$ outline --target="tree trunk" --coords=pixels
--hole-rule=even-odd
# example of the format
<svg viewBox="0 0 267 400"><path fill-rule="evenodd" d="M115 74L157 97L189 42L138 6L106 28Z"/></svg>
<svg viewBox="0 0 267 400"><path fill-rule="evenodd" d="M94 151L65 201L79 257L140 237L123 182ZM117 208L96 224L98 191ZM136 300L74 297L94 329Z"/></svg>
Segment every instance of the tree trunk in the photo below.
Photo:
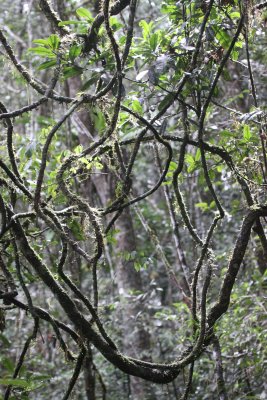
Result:
<svg viewBox="0 0 267 400"><path fill-rule="evenodd" d="M83 367L84 365L84 375L85 387L86 395L88 400L96 400L95 391L96 377L93 362L93 356L90 344L88 344L88 351L86 357L85 356Z"/></svg>
<svg viewBox="0 0 267 400"><path fill-rule="evenodd" d="M150 348L149 341L149 334L144 328L143 324L136 317L142 308L139 303L131 301L131 293L142 291L141 275L134 268L134 260L125 261L125 258L120 256L116 260L117 269L116 273L118 289L121 296L123 311L123 334L124 338L123 343L124 350L131 356L139 356L142 354L147 359L146 351ZM118 242L117 247L118 254L129 253L136 251L136 242L132 219L128 211L124 211L116 223L116 227L119 231L117 238ZM115 181L110 175L95 175L90 178L91 181L87 181L84 188L91 205L93 200L89 198L92 192L92 185L94 185L97 191L102 204L104 207L115 191ZM150 399L150 385L139 378L130 377L130 399L137 400L143 400ZM89 113L85 110L81 110L77 114L85 129L89 130L87 135L79 131L79 141L83 146L87 146L90 142L89 137L96 135ZM74 96L80 89L81 85L80 77L75 77L69 80L68 89L70 96ZM85 379L87 379L87 373L85 373Z"/></svg>
<svg viewBox="0 0 267 400"><path fill-rule="evenodd" d="M142 285L140 273L135 270L133 259L128 260L123 256L136 250L136 239L131 214L125 209L116 223L116 227L119 231L117 235L118 244L117 245L118 252L117 269L116 273L117 277L117 283L122 304L123 314L123 344L124 350L129 356L147 359L149 358L147 351L150 347L150 339L149 334L144 327L144 323L138 317L142 308L139 302L135 300L133 294L142 291ZM138 378L130 376L130 399L136 400L143 399L149 399L151 395L151 385Z"/></svg>

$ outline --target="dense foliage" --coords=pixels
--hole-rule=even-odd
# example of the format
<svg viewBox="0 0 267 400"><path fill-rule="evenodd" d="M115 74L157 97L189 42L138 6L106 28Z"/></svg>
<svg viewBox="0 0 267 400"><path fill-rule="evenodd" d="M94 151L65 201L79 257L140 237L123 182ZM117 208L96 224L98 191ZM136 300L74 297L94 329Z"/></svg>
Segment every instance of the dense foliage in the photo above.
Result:
<svg viewBox="0 0 267 400"><path fill-rule="evenodd" d="M0 6L0 62L2 79L0 109L0 343L1 399L191 399L264 399L267 395L264 368L266 349L266 304L264 298L267 258L266 220L267 214L266 191L267 181L266 90L266 3L232 0L156 1L119 0L115 1L41 0L37 1L3 0Z"/></svg>

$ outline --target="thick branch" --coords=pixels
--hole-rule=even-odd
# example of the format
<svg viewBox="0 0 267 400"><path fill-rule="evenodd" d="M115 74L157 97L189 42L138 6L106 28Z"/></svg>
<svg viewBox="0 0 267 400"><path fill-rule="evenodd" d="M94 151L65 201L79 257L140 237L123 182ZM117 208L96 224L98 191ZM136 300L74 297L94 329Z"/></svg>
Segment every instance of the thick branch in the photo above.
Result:
<svg viewBox="0 0 267 400"><path fill-rule="evenodd" d="M48 20L49 20L56 31L62 36L66 35L66 34L70 33L68 27L64 26L59 26L59 24L61 21L58 15L52 7L49 1L45 0L40 0L39 3L41 9L45 15Z"/></svg>
<svg viewBox="0 0 267 400"><path fill-rule="evenodd" d="M223 283L222 284L219 295L219 298L217 302L212 308L208 316L208 323L211 328L215 323L227 310L229 306L231 293L239 270L241 264L243 260L250 236L252 227L255 221L261 216L267 216L267 206L265 205L263 206L253 206L250 210L247 215L244 219L236 242L234 248Z"/></svg>
<svg viewBox="0 0 267 400"><path fill-rule="evenodd" d="M126 357L116 350L112 349L96 330L91 325L78 310L75 304L65 291L53 277L53 276L34 251L30 245L19 222L14 223L13 230L21 252L45 284L47 285L57 298L60 304L78 331L86 338L93 343L96 348L100 351L105 358L124 372L128 374L140 377L146 380L158 383L167 383L172 381L179 374L179 369L173 370L169 370L167 366L165 370L160 370L149 368L149 363L147 363L148 367L138 365L128 357Z"/></svg>

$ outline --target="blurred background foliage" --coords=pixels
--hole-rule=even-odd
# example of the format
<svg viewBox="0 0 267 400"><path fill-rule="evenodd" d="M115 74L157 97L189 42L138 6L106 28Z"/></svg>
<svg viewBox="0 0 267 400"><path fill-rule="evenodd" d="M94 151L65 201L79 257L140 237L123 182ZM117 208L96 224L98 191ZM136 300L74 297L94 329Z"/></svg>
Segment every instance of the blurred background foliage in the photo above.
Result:
<svg viewBox="0 0 267 400"><path fill-rule="evenodd" d="M99 289L99 313L111 335L125 352L149 360L169 362L178 357L193 342L190 302L185 293L183 271L178 259L170 210L172 204L179 229L179 241L190 277L200 252L187 231L173 195L172 180L179 161L180 143L174 138L183 136L184 126L181 116L186 106L191 140L196 140L200 111L218 67L232 40L240 15L241 4L235 0L215 1L203 38L197 63L184 87L179 104L173 104L155 124L161 136L168 136L173 149L173 158L162 186L145 200L138 203L105 238L105 255L100 259L98 271ZM19 61L41 82L50 84L60 51L62 63L57 91L67 96L92 94L108 83L116 69L115 59L103 25L98 30L97 39L88 53L84 55L84 38L101 7L98 1L50 1L61 21L60 27L69 30L64 38L46 18L37 1L15 0L2 0L0 6L0 24ZM254 200L266 203L266 176L262 140L266 146L266 135L263 130L259 136L259 121L266 123L266 29L267 7L259 10L256 2L248 5L248 31L249 53L257 99L255 104L249 74L244 30L237 40L209 105L205 122L205 141L228 151L239 174L246 178ZM202 1L145 0L137 2L133 40L123 77L122 104L141 116L151 119L169 103L178 84L189 67L208 2ZM256 234L253 233L234 288L229 309L216 324L215 331L220 343L226 390L229 399L263 399L267 397L266 372L266 259ZM67 360L49 323L42 321L15 382L12 377L23 347L33 328L33 321L27 312L16 308L3 306L0 310L1 342L0 368L3 400L7 384L14 383L9 399L61 399L73 372L73 363ZM50 148L43 190L48 201L59 209L68 206L65 196L57 189L56 174L65 157L71 154L80 154L93 137L101 137L108 127L118 88L116 86L95 104L85 104L58 130ZM208 298L209 307L216 301L231 252L243 219L246 202L234 175L218 155L206 153L210 177L226 212L212 239L214 268ZM157 385L130 378L106 360L92 347L94 388L93 394L87 390L86 373L80 377L70 399L181 399L188 376L188 368L184 369L174 381L167 385ZM14 144L20 172L30 191L34 191L44 143L51 128L67 109L66 104L52 101L14 119ZM119 164L112 147L109 152L94 159L86 157L72 166L70 173L71 187L98 208L108 206L122 194L123 184L116 175ZM179 177L179 184L189 213L201 238L205 237L217 206L207 187L202 167L200 150L191 145L186 151L184 171ZM15 110L32 103L40 97L16 70L0 45L0 61L1 73L0 98L8 110ZM167 153L164 147L149 141L141 145L132 171L133 193L137 196L149 190L159 178L161 166L166 162ZM62 283L57 271L58 255L61 247L57 235L38 219L33 222L30 218L22 221L34 248L48 265L55 278ZM195 363L190 399L219 399L216 372L216 355L212 347L208 347ZM48 311L53 317L69 323L51 293L25 262L22 266L24 279L34 304ZM142 128L141 121L121 109L116 130L116 140L128 142L131 150L125 153L126 165L129 160L133 146L130 142ZM89 294L92 280L85 263L76 253L70 251L66 271L83 292ZM86 218L72 214L65 223L74 240L92 252L86 240L92 236L92 228ZM125 43L129 9L125 8L121 13L109 19L120 50ZM3 237L1 244L8 267L19 287L13 255L6 247ZM4 122L0 132L0 159L8 159ZM22 196L18 200L16 213L26 211ZM168 272L168 264L175 271L176 281ZM26 302L23 291L19 290L19 300ZM106 227L110 220L108 215L102 224ZM70 351L76 352L75 346L69 342ZM205 278L201 271L200 282Z"/></svg>

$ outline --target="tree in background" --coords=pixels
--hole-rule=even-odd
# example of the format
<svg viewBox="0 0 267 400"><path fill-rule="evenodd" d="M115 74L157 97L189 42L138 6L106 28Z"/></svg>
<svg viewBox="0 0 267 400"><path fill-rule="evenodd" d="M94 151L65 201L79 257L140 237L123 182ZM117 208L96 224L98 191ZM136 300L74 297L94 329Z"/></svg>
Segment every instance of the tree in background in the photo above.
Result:
<svg viewBox="0 0 267 400"><path fill-rule="evenodd" d="M102 1L5 1L1 4L0 58L3 81L0 106L1 131L0 182L0 299L0 339L4 351L1 358L2 399L42 399L55 398L100 399L213 399L266 398L262 365L265 351L263 291L267 260L267 244L265 224L267 215L266 190L267 180L265 89L265 4L246 1L147 1L140 3L135 0ZM78 379L83 370L84 380Z"/></svg>

